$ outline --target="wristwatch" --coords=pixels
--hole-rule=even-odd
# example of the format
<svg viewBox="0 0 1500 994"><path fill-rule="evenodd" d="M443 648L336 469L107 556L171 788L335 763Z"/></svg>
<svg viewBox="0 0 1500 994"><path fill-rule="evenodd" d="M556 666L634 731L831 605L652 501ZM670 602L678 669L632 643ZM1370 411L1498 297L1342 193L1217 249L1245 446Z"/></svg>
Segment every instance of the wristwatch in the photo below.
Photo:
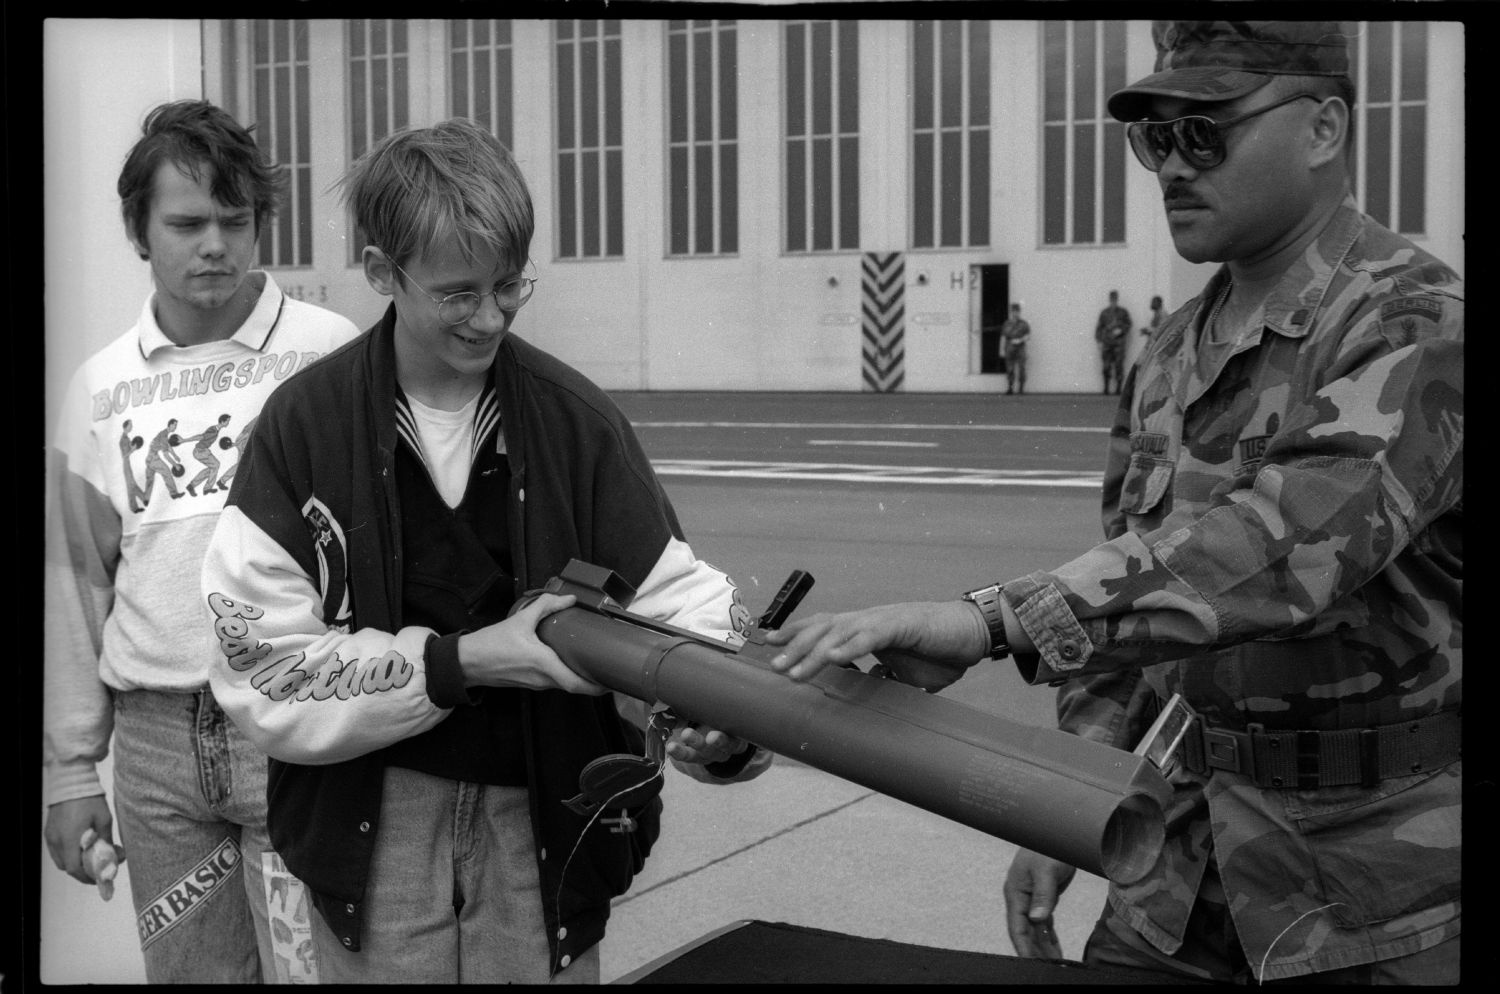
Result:
<svg viewBox="0 0 1500 994"><path fill-rule="evenodd" d="M961 598L976 605L984 618L989 636L989 659L1002 659L1010 654L1010 646L1007 638L1003 616L1000 604L1000 584L996 583L964 593Z"/></svg>

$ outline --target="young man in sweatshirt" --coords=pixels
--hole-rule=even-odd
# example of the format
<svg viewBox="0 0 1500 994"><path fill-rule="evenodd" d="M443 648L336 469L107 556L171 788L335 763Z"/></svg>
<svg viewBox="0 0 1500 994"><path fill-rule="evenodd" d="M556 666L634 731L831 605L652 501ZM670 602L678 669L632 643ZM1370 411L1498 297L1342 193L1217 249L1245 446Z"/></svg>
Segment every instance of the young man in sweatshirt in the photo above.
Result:
<svg viewBox="0 0 1500 994"><path fill-rule="evenodd" d="M284 948L278 975L265 877L290 885L266 839L266 759L224 716L207 687L213 647L201 635L198 581L203 553L226 496L211 481L190 500L176 484L184 469L177 426L248 424L275 387L358 334L349 320L285 296L268 273L253 269L257 239L272 214L282 179L246 129L212 103L191 100L163 104L150 112L117 180L127 237L152 272L154 290L133 327L81 365L66 393L50 467L46 565L45 682L46 842L55 865L84 883L94 883L82 839L123 842L148 982L257 982L311 978L307 949ZM96 769L114 736L113 787L119 837Z"/></svg>

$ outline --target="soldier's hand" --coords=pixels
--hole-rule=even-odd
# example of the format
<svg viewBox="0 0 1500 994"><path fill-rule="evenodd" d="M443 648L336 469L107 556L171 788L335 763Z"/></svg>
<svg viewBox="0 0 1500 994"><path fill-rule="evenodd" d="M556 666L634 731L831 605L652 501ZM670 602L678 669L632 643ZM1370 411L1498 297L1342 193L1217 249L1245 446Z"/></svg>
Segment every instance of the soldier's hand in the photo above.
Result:
<svg viewBox="0 0 1500 994"><path fill-rule="evenodd" d="M1010 867L1003 890L1006 907L1007 929L1017 955L1026 958L1064 959L1056 932L1053 914L1059 898L1077 871L1073 866L1024 849L1018 852Z"/></svg>
<svg viewBox="0 0 1500 994"><path fill-rule="evenodd" d="M820 614L794 622L766 634L766 643L785 647L771 661L772 668L797 680L807 680L830 664L842 665L871 654L889 667L898 679L933 692L952 683L987 653L989 639L981 614L966 601L897 604L838 614Z"/></svg>

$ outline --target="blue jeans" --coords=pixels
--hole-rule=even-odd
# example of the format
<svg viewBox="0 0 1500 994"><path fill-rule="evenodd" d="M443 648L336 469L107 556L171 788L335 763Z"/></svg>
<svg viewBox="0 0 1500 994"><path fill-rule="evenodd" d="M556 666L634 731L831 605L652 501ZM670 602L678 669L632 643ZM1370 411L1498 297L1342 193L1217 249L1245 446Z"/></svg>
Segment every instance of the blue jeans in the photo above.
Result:
<svg viewBox="0 0 1500 994"><path fill-rule="evenodd" d="M115 810L149 983L254 983L316 977L304 887L288 874L263 871L277 862L266 833L266 758L230 722L206 689L196 693L125 692L115 693L114 766ZM273 941L268 885L282 897L276 932L282 941ZM295 941L294 931L306 937L305 944ZM302 924L295 921L300 901Z"/></svg>
<svg viewBox="0 0 1500 994"><path fill-rule="evenodd" d="M318 914L314 914L314 939L319 952L322 983L549 983L549 952L526 788L482 785L446 779L396 767L386 769L378 830L365 893L360 951L346 951ZM600 974L598 945L562 968L551 983L597 983Z"/></svg>

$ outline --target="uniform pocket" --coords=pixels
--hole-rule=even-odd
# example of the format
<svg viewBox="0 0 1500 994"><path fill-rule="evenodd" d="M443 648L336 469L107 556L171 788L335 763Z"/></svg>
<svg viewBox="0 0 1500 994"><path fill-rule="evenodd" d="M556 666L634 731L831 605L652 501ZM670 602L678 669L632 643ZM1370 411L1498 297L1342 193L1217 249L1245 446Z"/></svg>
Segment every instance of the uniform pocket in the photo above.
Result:
<svg viewBox="0 0 1500 994"><path fill-rule="evenodd" d="M1282 792L1283 801L1306 846L1327 899L1339 903L1329 911L1342 927L1363 927L1460 899L1461 891L1461 760L1433 773L1385 780L1371 789L1358 786Z"/></svg>
<svg viewBox="0 0 1500 994"><path fill-rule="evenodd" d="M1119 507L1120 511L1127 514L1141 515L1149 513L1156 509L1169 489L1174 474L1174 464L1167 459L1135 452L1132 457L1123 482Z"/></svg>

